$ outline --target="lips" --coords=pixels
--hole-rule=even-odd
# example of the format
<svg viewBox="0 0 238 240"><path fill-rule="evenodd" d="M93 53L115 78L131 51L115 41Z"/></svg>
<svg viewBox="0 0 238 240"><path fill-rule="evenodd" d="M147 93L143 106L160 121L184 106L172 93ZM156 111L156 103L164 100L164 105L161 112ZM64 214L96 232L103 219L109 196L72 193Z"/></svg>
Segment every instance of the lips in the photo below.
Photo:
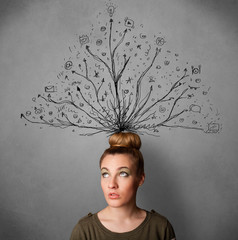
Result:
<svg viewBox="0 0 238 240"><path fill-rule="evenodd" d="M119 194L115 193L109 193L108 196L110 199L117 199L121 196Z"/></svg>

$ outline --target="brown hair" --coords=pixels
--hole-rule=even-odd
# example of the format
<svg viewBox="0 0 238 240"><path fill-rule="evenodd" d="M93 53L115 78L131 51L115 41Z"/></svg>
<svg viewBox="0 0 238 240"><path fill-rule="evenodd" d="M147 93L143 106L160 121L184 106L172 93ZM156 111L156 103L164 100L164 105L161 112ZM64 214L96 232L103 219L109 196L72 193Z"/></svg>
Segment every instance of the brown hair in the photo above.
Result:
<svg viewBox="0 0 238 240"><path fill-rule="evenodd" d="M103 160L107 155L124 154L128 154L132 156L135 164L137 168L137 175L140 176L145 173L144 172L144 161L142 153L140 152L141 142L140 138L137 134L129 132L118 132L120 133L115 133L109 138L109 142L110 146L109 148L105 150L100 159L100 167Z"/></svg>

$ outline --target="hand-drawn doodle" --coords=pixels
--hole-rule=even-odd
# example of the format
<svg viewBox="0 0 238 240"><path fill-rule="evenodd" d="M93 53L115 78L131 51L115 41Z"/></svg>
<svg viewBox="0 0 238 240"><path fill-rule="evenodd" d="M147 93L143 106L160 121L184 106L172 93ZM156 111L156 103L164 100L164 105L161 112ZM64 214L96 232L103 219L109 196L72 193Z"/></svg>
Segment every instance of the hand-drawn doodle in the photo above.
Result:
<svg viewBox="0 0 238 240"><path fill-rule="evenodd" d="M81 35L83 36L79 36L79 41L82 47L84 44L90 43L89 42L89 37L86 35Z"/></svg>
<svg viewBox="0 0 238 240"><path fill-rule="evenodd" d="M213 134L221 132L220 115L208 99L211 86L205 86L201 64L190 64L177 53L167 48L165 39L160 32L150 35L144 31L145 27L141 24L135 24L134 20L128 17L115 20L116 8L111 2L106 7L106 11L99 12L96 23L90 26L90 31L83 35L76 35L75 44L68 47L70 56L62 60L62 67L54 80L49 81L44 88L44 92L33 98L31 102L32 106L21 115L21 119L32 123L61 128L71 128L80 135L88 136L100 133L110 134L121 131L130 131L142 134L146 133L159 137L161 127L170 130L174 128L180 128L200 131ZM106 13L106 20L102 13Z"/></svg>
<svg viewBox="0 0 238 240"><path fill-rule="evenodd" d="M193 104L189 106L189 110L193 112L201 113L201 107L197 105Z"/></svg>
<svg viewBox="0 0 238 240"><path fill-rule="evenodd" d="M145 39L146 37L146 35L142 33L140 33L140 37L141 39Z"/></svg>
<svg viewBox="0 0 238 240"><path fill-rule="evenodd" d="M210 123L209 122L208 127L207 133L218 133L220 130L220 124L218 123Z"/></svg>
<svg viewBox="0 0 238 240"><path fill-rule="evenodd" d="M99 29L103 32L106 31L106 27L104 26L103 26Z"/></svg>
<svg viewBox="0 0 238 240"><path fill-rule="evenodd" d="M27 111L26 114L27 118L28 117L31 115L31 111Z"/></svg>
<svg viewBox="0 0 238 240"><path fill-rule="evenodd" d="M125 21L125 26L127 27L134 28L134 21L133 20L128 18L127 16L124 21Z"/></svg>
<svg viewBox="0 0 238 240"><path fill-rule="evenodd" d="M108 12L110 17L113 17L113 15L115 11L115 7L112 5L111 5L107 8L107 12Z"/></svg>
<svg viewBox="0 0 238 240"><path fill-rule="evenodd" d="M98 46L102 45L103 41L100 39L99 38L96 42L97 47Z"/></svg>
<svg viewBox="0 0 238 240"><path fill-rule="evenodd" d="M45 88L45 92L48 93L52 93L57 91L57 90L56 86L50 85L51 86L46 86Z"/></svg>
<svg viewBox="0 0 238 240"><path fill-rule="evenodd" d="M161 46L165 44L165 39L161 37L158 37L156 40L156 44L159 46Z"/></svg>
<svg viewBox="0 0 238 240"><path fill-rule="evenodd" d="M197 67L191 66L192 70L192 74L201 74L201 65L200 65Z"/></svg>
<svg viewBox="0 0 238 240"><path fill-rule="evenodd" d="M73 62L71 61L67 61L65 64L65 68L66 70L70 70L73 66Z"/></svg>

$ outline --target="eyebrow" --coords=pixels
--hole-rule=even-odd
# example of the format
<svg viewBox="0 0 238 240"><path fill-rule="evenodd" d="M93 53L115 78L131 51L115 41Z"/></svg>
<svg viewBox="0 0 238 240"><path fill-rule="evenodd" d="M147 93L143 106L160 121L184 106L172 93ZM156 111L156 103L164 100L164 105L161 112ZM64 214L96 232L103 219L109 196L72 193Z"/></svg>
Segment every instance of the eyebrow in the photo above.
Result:
<svg viewBox="0 0 238 240"><path fill-rule="evenodd" d="M120 170L125 168L129 170L130 170L128 167L124 166L120 167L116 170ZM109 171L109 169L105 167L101 168L101 172L103 170L105 170Z"/></svg>

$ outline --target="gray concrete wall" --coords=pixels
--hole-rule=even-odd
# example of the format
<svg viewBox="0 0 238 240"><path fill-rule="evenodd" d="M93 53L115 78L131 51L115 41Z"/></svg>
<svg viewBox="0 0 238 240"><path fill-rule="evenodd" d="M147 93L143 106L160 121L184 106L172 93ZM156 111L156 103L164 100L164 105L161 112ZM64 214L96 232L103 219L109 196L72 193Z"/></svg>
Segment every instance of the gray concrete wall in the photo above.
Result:
<svg viewBox="0 0 238 240"><path fill-rule="evenodd" d="M90 137L83 137L69 129L62 129L26 123L20 116L32 102L32 98L42 91L49 80L56 77L69 51L68 47L78 35L87 32L99 11L103 12L105 8L105 1L97 0L40 0L2 0L0 6L0 120L0 239L39 240L46 239L68 239L73 227L80 218L90 212L97 212L106 205L100 187L98 163L99 156L107 146L107 135L103 133ZM206 85L211 87L209 98L219 111L223 130L216 134L206 134L201 131L181 129L165 129L160 132L160 138L142 134L142 150L145 158L146 170L146 180L138 194L138 206L149 210L153 209L168 217L176 231L178 239L189 240L236 239L238 234L237 225L238 203L237 150L237 109L238 101L237 92L238 88L237 73L238 47L237 41L238 33L238 1L168 0L122 0L112 2L117 6L116 13L122 20L127 16L144 25L144 29L150 33L161 32L169 48L180 53L181 60L202 64L203 78Z"/></svg>

